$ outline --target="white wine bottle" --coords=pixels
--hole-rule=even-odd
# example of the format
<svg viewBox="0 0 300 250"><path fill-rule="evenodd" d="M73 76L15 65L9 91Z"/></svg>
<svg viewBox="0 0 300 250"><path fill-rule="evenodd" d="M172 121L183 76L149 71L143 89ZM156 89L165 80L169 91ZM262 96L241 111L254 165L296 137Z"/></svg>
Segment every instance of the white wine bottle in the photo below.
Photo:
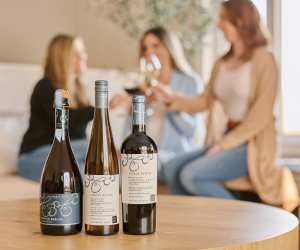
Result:
<svg viewBox="0 0 300 250"><path fill-rule="evenodd" d="M145 100L144 96L134 96L132 109L133 113L133 124L132 133L123 143L121 149L121 165L122 187L122 198L123 220L123 231L128 234L149 234L155 232L156 228L156 213L157 191L157 147L155 143L146 133L146 128L144 120L145 112Z"/></svg>
<svg viewBox="0 0 300 250"><path fill-rule="evenodd" d="M70 143L68 128L69 113L68 112L68 101L66 97L67 93L62 90L56 90L54 102L56 115L55 135L51 150L44 166L41 179L40 208L40 224L42 233L53 235L66 235L80 232L82 228L82 195L83 187L80 172L72 151Z"/></svg>
<svg viewBox="0 0 300 250"><path fill-rule="evenodd" d="M95 108L93 124L89 147L86 160L85 173L84 198L84 213L85 229L87 234L98 235L109 235L117 233L119 230L119 170L117 154L115 148L109 119L108 106L108 82L104 80L95 81Z"/></svg>

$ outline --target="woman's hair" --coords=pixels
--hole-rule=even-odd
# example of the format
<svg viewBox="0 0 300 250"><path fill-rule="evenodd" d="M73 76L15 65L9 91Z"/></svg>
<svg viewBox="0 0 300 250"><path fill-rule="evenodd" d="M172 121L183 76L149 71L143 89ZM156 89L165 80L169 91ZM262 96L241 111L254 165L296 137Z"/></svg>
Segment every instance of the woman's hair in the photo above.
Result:
<svg viewBox="0 0 300 250"><path fill-rule="evenodd" d="M80 38L65 34L59 34L54 37L50 42L48 46L47 52L44 69L44 77L49 79L54 88L59 88L63 89L68 90L69 84L75 84L75 93L70 95L71 102L76 106L84 106L88 104L87 98L85 94L84 88L79 77L72 76L72 62L71 62L74 45L75 40Z"/></svg>
<svg viewBox="0 0 300 250"><path fill-rule="evenodd" d="M226 17L228 21L234 25L238 33L244 44L245 48L244 53L239 58L246 61L250 59L255 48L268 45L269 35L266 29L262 27L259 13L254 3L250 0L224 0L221 5L225 12ZM233 53L233 49L232 44L230 50L224 55L223 59L229 58Z"/></svg>
<svg viewBox="0 0 300 250"><path fill-rule="evenodd" d="M169 31L162 27L154 27L144 32L144 33L140 41L140 54L139 52L140 59L143 55L143 42L146 36L150 34L152 34L158 38L163 45L168 51L170 55L172 62L172 64L173 68L186 74L192 74L193 72L192 68L185 57L183 49L178 37L174 33Z"/></svg>

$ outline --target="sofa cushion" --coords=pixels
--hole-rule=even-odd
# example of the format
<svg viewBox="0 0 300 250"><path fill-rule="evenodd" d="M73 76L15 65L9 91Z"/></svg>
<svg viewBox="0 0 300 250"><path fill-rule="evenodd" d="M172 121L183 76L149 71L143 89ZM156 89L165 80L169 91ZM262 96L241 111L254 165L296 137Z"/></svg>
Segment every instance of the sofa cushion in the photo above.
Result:
<svg viewBox="0 0 300 250"><path fill-rule="evenodd" d="M21 140L24 133L28 125L28 119L27 115L19 115L15 116L11 116L3 117L0 120L0 176L7 173L15 173L17 166L17 157Z"/></svg>

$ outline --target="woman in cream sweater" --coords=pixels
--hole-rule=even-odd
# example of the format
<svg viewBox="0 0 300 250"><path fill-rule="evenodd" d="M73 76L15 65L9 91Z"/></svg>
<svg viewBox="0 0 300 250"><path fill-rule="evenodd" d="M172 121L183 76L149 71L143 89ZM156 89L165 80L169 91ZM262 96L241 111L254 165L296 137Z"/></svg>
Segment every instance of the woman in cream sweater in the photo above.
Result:
<svg viewBox="0 0 300 250"><path fill-rule="evenodd" d="M231 45L229 51L215 63L210 80L203 94L195 97L188 97L181 95L162 85L156 86L153 90L168 106L170 111L177 112L197 112L208 111L208 117L206 143L207 147L203 150L199 150L181 155L169 162L164 167L165 178L174 193L218 197L230 199L234 198L228 187L240 190L255 191L264 202L292 210L298 205L298 192L292 175L287 168L280 168L275 165L276 157L276 142L275 119L273 112L278 86L278 71L274 57L267 47L268 43L260 25L260 19L257 9L250 0L227 0L221 4L218 26Z"/></svg>

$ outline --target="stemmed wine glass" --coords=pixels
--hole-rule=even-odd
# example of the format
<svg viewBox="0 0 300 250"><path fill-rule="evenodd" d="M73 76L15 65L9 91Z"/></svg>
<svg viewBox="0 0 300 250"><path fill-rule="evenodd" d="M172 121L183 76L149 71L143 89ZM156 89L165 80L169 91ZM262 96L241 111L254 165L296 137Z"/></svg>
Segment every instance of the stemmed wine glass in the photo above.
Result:
<svg viewBox="0 0 300 250"><path fill-rule="evenodd" d="M145 78L146 88L156 85L158 81L157 80L161 72L161 64L157 56L153 53L148 57L150 58L146 59L143 56L140 60L140 72L144 74Z"/></svg>
<svg viewBox="0 0 300 250"><path fill-rule="evenodd" d="M137 94L145 94L145 93L149 87L154 86L158 83L158 78L161 72L161 64L157 56L153 53L147 59L144 57L140 58L139 67L140 65L140 73L141 77L138 79L142 79L142 83L138 84L137 87L133 88L126 88L125 90L128 94L132 95Z"/></svg>
<svg viewBox="0 0 300 250"><path fill-rule="evenodd" d="M141 86L143 91L144 92L147 97L151 94L151 90L149 88L154 86L158 83L158 79L161 73L161 69L162 67L160 62L157 56L153 53L149 55L149 59L141 58L140 63L140 70L144 75L144 85ZM154 112L154 109L149 105L146 112L148 117L152 116Z"/></svg>

